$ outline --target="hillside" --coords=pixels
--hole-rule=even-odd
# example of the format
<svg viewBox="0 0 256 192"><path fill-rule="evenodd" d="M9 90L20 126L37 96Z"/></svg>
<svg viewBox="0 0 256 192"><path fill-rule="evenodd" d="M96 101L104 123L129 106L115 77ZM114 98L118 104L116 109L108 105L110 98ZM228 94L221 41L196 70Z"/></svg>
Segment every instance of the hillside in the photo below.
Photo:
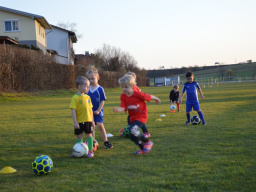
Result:
<svg viewBox="0 0 256 192"><path fill-rule="evenodd" d="M185 73L188 71L192 71L195 75L196 77L201 78L214 78L212 79L228 76L225 74L228 69L231 69L234 73L236 78L244 79L248 80L251 79L255 79L256 67L256 62L251 63L236 64L224 65L207 66L201 67L193 67L185 68L185 67L177 69L154 70L149 70L146 76L150 78L160 77L167 76L165 77L178 75L182 78L181 79L182 82L185 78Z"/></svg>

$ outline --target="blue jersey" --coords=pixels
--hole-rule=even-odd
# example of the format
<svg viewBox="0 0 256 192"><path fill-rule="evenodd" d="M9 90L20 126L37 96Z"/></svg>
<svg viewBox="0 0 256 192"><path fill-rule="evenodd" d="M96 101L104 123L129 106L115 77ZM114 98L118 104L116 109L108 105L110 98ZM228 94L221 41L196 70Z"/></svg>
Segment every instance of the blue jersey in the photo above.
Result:
<svg viewBox="0 0 256 192"><path fill-rule="evenodd" d="M106 98L104 90L99 84L98 87L92 91L91 88L91 86L89 86L89 92L88 90L87 95L89 95L91 99L93 106L93 111L96 111L98 108L101 101L106 100ZM101 111L103 112L103 107Z"/></svg>
<svg viewBox="0 0 256 192"><path fill-rule="evenodd" d="M200 89L200 87L198 83L194 81L191 83L185 83L183 87L182 92L183 94L186 90L187 97L186 102L189 103L193 103L199 100L198 99L197 89Z"/></svg>

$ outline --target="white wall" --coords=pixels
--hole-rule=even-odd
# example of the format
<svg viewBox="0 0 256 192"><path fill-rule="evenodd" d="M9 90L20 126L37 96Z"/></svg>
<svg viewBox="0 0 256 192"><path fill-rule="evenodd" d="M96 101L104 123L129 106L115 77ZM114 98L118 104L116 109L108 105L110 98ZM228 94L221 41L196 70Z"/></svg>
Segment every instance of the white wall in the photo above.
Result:
<svg viewBox="0 0 256 192"><path fill-rule="evenodd" d="M68 59L68 49L67 45L68 39L68 32L66 32L62 30L58 29L53 26L52 25L53 31L49 33L48 34L49 30L46 31L47 35L47 48L53 50L57 51L58 52L58 56L55 57L57 62L65 64L69 64Z"/></svg>

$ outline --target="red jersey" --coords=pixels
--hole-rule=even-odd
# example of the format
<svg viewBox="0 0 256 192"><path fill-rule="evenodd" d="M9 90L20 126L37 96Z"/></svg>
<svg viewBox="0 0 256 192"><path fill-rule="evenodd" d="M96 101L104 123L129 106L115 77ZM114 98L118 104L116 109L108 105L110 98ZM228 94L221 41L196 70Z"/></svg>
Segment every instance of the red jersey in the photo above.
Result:
<svg viewBox="0 0 256 192"><path fill-rule="evenodd" d="M138 86L136 85L134 85L133 90L139 92L140 92L140 90Z"/></svg>
<svg viewBox="0 0 256 192"><path fill-rule="evenodd" d="M136 120L137 120L145 124L147 122L148 116L147 107L145 101L151 102L151 95L142 92L138 92L134 91L132 95L129 97L125 94L123 93L120 98L121 100L121 102L120 107L125 108L126 111L127 109L130 117L130 121L131 123Z"/></svg>

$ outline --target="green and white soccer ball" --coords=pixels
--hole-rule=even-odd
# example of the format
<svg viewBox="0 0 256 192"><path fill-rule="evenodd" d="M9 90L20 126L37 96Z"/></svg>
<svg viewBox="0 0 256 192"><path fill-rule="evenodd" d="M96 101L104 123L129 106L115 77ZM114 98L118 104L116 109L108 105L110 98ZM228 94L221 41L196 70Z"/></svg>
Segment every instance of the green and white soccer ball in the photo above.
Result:
<svg viewBox="0 0 256 192"><path fill-rule="evenodd" d="M45 155L40 155L36 157L32 163L32 168L35 174L40 175L46 175L50 173L52 171L53 167L53 162L49 156Z"/></svg>
<svg viewBox="0 0 256 192"><path fill-rule="evenodd" d="M176 108L176 106L175 105L171 105L170 108L171 110L175 110Z"/></svg>
<svg viewBox="0 0 256 192"><path fill-rule="evenodd" d="M123 129L123 136L127 138L129 138L129 130L130 126L129 125L127 126Z"/></svg>
<svg viewBox="0 0 256 192"><path fill-rule="evenodd" d="M85 143L79 142L81 143L76 143L73 148L73 155L76 157L81 157L88 154L89 150L87 145Z"/></svg>

